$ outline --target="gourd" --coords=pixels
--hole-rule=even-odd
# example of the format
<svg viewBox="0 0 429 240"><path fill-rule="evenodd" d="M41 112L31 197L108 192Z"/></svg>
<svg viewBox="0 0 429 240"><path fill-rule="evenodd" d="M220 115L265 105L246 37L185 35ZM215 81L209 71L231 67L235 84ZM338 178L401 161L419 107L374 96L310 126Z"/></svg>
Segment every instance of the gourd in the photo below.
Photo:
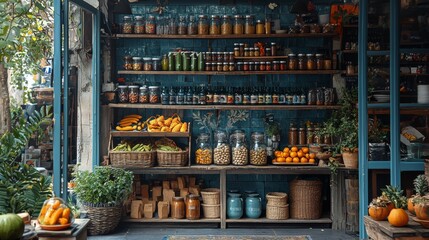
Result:
<svg viewBox="0 0 429 240"><path fill-rule="evenodd" d="M388 217L388 220L391 225L397 227L402 227L408 224L409 219L408 215L403 208L394 208L390 213Z"/></svg>
<svg viewBox="0 0 429 240"><path fill-rule="evenodd" d="M403 190L399 190L401 188L388 185L385 190L384 188L383 191L383 195L387 197L394 205L394 209L391 210L389 215L388 217L388 221L392 226L397 227L402 227L408 224L409 219L408 215L405 211L404 208L406 207L407 203L407 199L403 194Z"/></svg>
<svg viewBox="0 0 429 240"><path fill-rule="evenodd" d="M23 221L18 215L14 214L3 214L5 215L0 215L0 240L12 240L19 239L23 236L25 226Z"/></svg>
<svg viewBox="0 0 429 240"><path fill-rule="evenodd" d="M392 207L391 209L392 204L385 196L381 196L374 199L373 199L368 208L368 211L371 218L377 221L381 221L386 219L392 209Z"/></svg>

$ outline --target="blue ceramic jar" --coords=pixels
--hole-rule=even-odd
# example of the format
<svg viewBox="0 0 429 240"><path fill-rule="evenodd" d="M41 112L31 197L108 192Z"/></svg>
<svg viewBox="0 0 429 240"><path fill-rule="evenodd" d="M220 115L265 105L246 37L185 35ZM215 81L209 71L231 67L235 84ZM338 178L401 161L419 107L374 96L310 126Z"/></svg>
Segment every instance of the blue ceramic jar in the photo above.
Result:
<svg viewBox="0 0 429 240"><path fill-rule="evenodd" d="M228 193L227 206L227 217L231 219L238 219L242 217L243 213L243 199L241 198L241 194L237 193Z"/></svg>
<svg viewBox="0 0 429 240"><path fill-rule="evenodd" d="M253 194L248 194L245 201L245 209L246 215L249 219L250 218L256 219L260 217L262 210L262 205L260 196L256 193L251 193Z"/></svg>

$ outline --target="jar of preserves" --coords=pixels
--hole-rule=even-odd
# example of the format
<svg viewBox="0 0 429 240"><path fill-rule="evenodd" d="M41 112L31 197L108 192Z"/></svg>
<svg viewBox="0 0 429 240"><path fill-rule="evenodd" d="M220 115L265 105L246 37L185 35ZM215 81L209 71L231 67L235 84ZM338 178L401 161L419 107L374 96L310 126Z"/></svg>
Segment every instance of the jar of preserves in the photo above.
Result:
<svg viewBox="0 0 429 240"><path fill-rule="evenodd" d="M164 54L161 60L161 67L162 71L168 71L169 69L169 60L166 54Z"/></svg>
<svg viewBox="0 0 429 240"><path fill-rule="evenodd" d="M224 35L229 35L233 33L233 30L231 18L229 15L223 15L222 17L221 30L221 34Z"/></svg>
<svg viewBox="0 0 429 240"><path fill-rule="evenodd" d="M177 31L178 35L186 35L187 33L188 27L186 21L186 16L180 15L182 16L179 16L178 28Z"/></svg>
<svg viewBox="0 0 429 240"><path fill-rule="evenodd" d="M255 71L255 62L249 62L249 71Z"/></svg>
<svg viewBox="0 0 429 240"><path fill-rule="evenodd" d="M273 71L279 71L280 69L280 62L278 61L273 61L272 68Z"/></svg>
<svg viewBox="0 0 429 240"><path fill-rule="evenodd" d="M271 56L271 47L266 47L265 50L265 55L267 56Z"/></svg>
<svg viewBox="0 0 429 240"><path fill-rule="evenodd" d="M246 136L244 132L240 130L236 130L230 137L231 144L232 160L232 164L235 165L246 165L249 163L248 152L246 144Z"/></svg>
<svg viewBox="0 0 429 240"><path fill-rule="evenodd" d="M313 134L314 138L313 136L313 143L316 144L321 144L322 142L321 136L319 136L320 128L315 128Z"/></svg>
<svg viewBox="0 0 429 240"><path fill-rule="evenodd" d="M266 62L260 62L259 67L259 71L265 71L266 69Z"/></svg>
<svg viewBox="0 0 429 240"><path fill-rule="evenodd" d="M220 71L218 72L223 71L223 63L222 62L218 62L217 65L216 71Z"/></svg>
<svg viewBox="0 0 429 240"><path fill-rule="evenodd" d="M245 71L249 71L249 62L243 62L243 70Z"/></svg>
<svg viewBox="0 0 429 240"><path fill-rule="evenodd" d="M118 94L117 94L119 98L119 102L122 103L128 103L128 86L121 85L119 86L118 87Z"/></svg>
<svg viewBox="0 0 429 240"><path fill-rule="evenodd" d="M218 15L211 15L210 27L209 31L210 35L219 35L220 33L220 19Z"/></svg>
<svg viewBox="0 0 429 240"><path fill-rule="evenodd" d="M198 28L195 18L196 17L191 15L189 18L187 34L190 35L194 35L198 34Z"/></svg>
<svg viewBox="0 0 429 240"><path fill-rule="evenodd" d="M249 55L250 57L254 57L255 55L254 56L255 51L254 53L254 49L255 48L251 47L249 49Z"/></svg>
<svg viewBox="0 0 429 240"><path fill-rule="evenodd" d="M323 144L331 145L330 144L332 143L331 138L331 136L329 134L325 134L323 137Z"/></svg>
<svg viewBox="0 0 429 240"><path fill-rule="evenodd" d="M243 62L237 62L237 71L244 71L243 64Z"/></svg>
<svg viewBox="0 0 429 240"><path fill-rule="evenodd" d="M267 18L265 21L265 34L271 34L272 28L272 24L271 20Z"/></svg>
<svg viewBox="0 0 429 240"><path fill-rule="evenodd" d="M294 126L295 125L291 123L290 126L288 136L288 144L293 146L298 145L298 129Z"/></svg>
<svg viewBox="0 0 429 240"><path fill-rule="evenodd" d="M250 149L250 164L255 165L266 165L267 163L267 147L265 143L265 140L264 133L260 132L253 132L251 135L251 141L252 141Z"/></svg>
<svg viewBox="0 0 429 240"><path fill-rule="evenodd" d="M131 56L127 55L128 56L124 56L123 61L124 61L123 66L124 70L133 70L133 58Z"/></svg>
<svg viewBox="0 0 429 240"><path fill-rule="evenodd" d="M160 96L159 91L159 86L149 86L149 101L152 105L153 104L159 103Z"/></svg>
<svg viewBox="0 0 429 240"><path fill-rule="evenodd" d="M283 61L280 61L280 71L284 71L287 70L287 65L285 60L281 60Z"/></svg>
<svg viewBox="0 0 429 240"><path fill-rule="evenodd" d="M240 56L244 56L244 50L245 46L244 48L244 43L239 43L239 46Z"/></svg>
<svg viewBox="0 0 429 240"><path fill-rule="evenodd" d="M314 55L316 56L316 69L319 70L323 70L324 68L324 63L323 54L318 54Z"/></svg>
<svg viewBox="0 0 429 240"><path fill-rule="evenodd" d="M314 136L314 129L310 127L307 127L306 143L307 144L313 144Z"/></svg>
<svg viewBox="0 0 429 240"><path fill-rule="evenodd" d="M200 217L200 200L198 195L191 194L190 196L189 194L186 204L186 218L189 220L198 220Z"/></svg>
<svg viewBox="0 0 429 240"><path fill-rule="evenodd" d="M298 54L298 70L306 70L307 64L307 62L305 58L305 54Z"/></svg>
<svg viewBox="0 0 429 240"><path fill-rule="evenodd" d="M256 34L265 34L264 22L261 20L257 20L256 23Z"/></svg>
<svg viewBox="0 0 429 240"><path fill-rule="evenodd" d="M145 25L144 20L142 16L135 16L134 31L134 33L139 34L144 34L145 32Z"/></svg>
<svg viewBox="0 0 429 240"><path fill-rule="evenodd" d="M272 71L272 63L268 61L266 62L265 63L266 67L266 71Z"/></svg>
<svg viewBox="0 0 429 240"><path fill-rule="evenodd" d="M214 163L214 164L219 165L226 165L230 164L231 160L230 157L230 145L229 147L226 131L222 130L216 130L214 134L215 142L214 148L213 151L214 159L213 157Z"/></svg>
<svg viewBox="0 0 429 240"><path fill-rule="evenodd" d="M228 52L229 57L229 61L232 62L235 60L234 53L235 52Z"/></svg>
<svg viewBox="0 0 429 240"><path fill-rule="evenodd" d="M216 53L217 59L217 61L221 62L225 61L224 58L224 54L222 52L218 52Z"/></svg>
<svg viewBox="0 0 429 240"><path fill-rule="evenodd" d="M258 47L254 47L254 56L256 57L260 56L260 52Z"/></svg>
<svg viewBox="0 0 429 240"><path fill-rule="evenodd" d="M133 33L133 28L132 17L130 16L124 16L123 19L122 25L121 29L123 34L129 34Z"/></svg>
<svg viewBox="0 0 429 240"><path fill-rule="evenodd" d="M133 60L133 69L131 70L138 71L142 71L143 69L143 62L141 57L134 57L132 58Z"/></svg>
<svg viewBox="0 0 429 240"><path fill-rule="evenodd" d="M212 71L212 63L210 62L206 62L205 65L205 71Z"/></svg>
<svg viewBox="0 0 429 240"><path fill-rule="evenodd" d="M243 34L244 32L244 28L243 17L240 15L235 15L234 17L233 32L234 34L239 35Z"/></svg>
<svg viewBox="0 0 429 240"><path fill-rule="evenodd" d="M223 67L222 71L226 72L229 71L229 62L223 62Z"/></svg>
<svg viewBox="0 0 429 240"><path fill-rule="evenodd" d="M318 88L316 91L316 105L319 105L320 106L325 104L325 93L324 89Z"/></svg>
<svg viewBox="0 0 429 240"><path fill-rule="evenodd" d="M249 48L244 48L244 57L249 57L250 56L250 52Z"/></svg>
<svg viewBox="0 0 429 240"><path fill-rule="evenodd" d="M195 152L195 158L196 164L207 165L209 165L213 163L212 154L212 150L210 140L210 135L206 133L201 133L196 140L197 145L197 149Z"/></svg>
<svg viewBox="0 0 429 240"><path fill-rule="evenodd" d="M325 59L323 62L323 66L324 64L323 68L324 70L328 70L332 69L333 63L332 65L332 60L330 59Z"/></svg>
<svg viewBox="0 0 429 240"><path fill-rule="evenodd" d="M234 56L236 57L240 57L240 50L237 46L235 49L234 47Z"/></svg>
<svg viewBox="0 0 429 240"><path fill-rule="evenodd" d="M139 103L148 103L149 101L149 91L147 86L144 86L140 87L139 99Z"/></svg>
<svg viewBox="0 0 429 240"><path fill-rule="evenodd" d="M255 34L255 29L254 16L252 15L246 15L245 18L245 23L244 30L245 34Z"/></svg>
<svg viewBox="0 0 429 240"><path fill-rule="evenodd" d="M235 71L235 66L234 62L230 62L229 65L229 69L227 70L231 71Z"/></svg>
<svg viewBox="0 0 429 240"><path fill-rule="evenodd" d="M156 32L156 21L155 16L151 15L149 15L145 23L145 30L147 34L155 34Z"/></svg>
<svg viewBox="0 0 429 240"><path fill-rule="evenodd" d="M138 103L139 99L139 86L133 85L128 87L129 91L128 96L129 103Z"/></svg>
<svg viewBox="0 0 429 240"><path fill-rule="evenodd" d="M305 145L306 143L306 135L305 128L299 128L298 133L298 144L301 145Z"/></svg>
<svg viewBox="0 0 429 240"><path fill-rule="evenodd" d="M296 56L296 54L288 54L288 58L289 62L288 66L289 70L297 70L298 68L298 60Z"/></svg>
<svg viewBox="0 0 429 240"><path fill-rule="evenodd" d="M157 57L155 57L151 59L152 61L152 67L153 71L161 71L162 67L161 66L161 58Z"/></svg>
<svg viewBox="0 0 429 240"><path fill-rule="evenodd" d="M306 63L307 67L306 65L307 70L316 70L316 61L314 55L315 54L307 54L306 56L307 60L306 58L307 65Z"/></svg>
<svg viewBox="0 0 429 240"><path fill-rule="evenodd" d="M174 197L172 198L171 213L171 217L174 219L181 219L185 218L185 205L184 198L182 197Z"/></svg>
<svg viewBox="0 0 429 240"><path fill-rule="evenodd" d="M208 35L209 33L209 28L208 19L206 15L199 15L198 28L198 35Z"/></svg>
<svg viewBox="0 0 429 240"><path fill-rule="evenodd" d="M153 63L152 58L148 57L144 57L143 60L144 63L143 67L144 71L152 71L153 69Z"/></svg>
<svg viewBox="0 0 429 240"><path fill-rule="evenodd" d="M271 52L271 56L277 56L277 45L274 41L273 43L272 41L270 49Z"/></svg>

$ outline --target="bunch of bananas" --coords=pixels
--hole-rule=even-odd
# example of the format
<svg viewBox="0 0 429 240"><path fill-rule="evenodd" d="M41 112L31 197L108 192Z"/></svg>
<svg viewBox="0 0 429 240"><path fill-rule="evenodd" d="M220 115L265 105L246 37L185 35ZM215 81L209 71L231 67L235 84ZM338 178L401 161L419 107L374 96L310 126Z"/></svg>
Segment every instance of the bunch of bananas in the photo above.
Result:
<svg viewBox="0 0 429 240"><path fill-rule="evenodd" d="M163 115L157 116L155 117L153 116L146 120L147 126L147 131L150 132L187 132L188 130L188 125L186 122L182 122L180 117L176 114L174 114L174 115L166 119Z"/></svg>
<svg viewBox="0 0 429 240"><path fill-rule="evenodd" d="M183 149L178 148L180 147L175 146L159 145L158 147L157 145L157 150L166 151L180 151Z"/></svg>
<svg viewBox="0 0 429 240"><path fill-rule="evenodd" d="M116 146L116 147L111 150L114 151L132 151L143 152L152 151L152 146L148 144L145 144L139 143L132 146L127 142L121 142L121 143Z"/></svg>
<svg viewBox="0 0 429 240"><path fill-rule="evenodd" d="M131 114L133 115L128 115L121 119L118 123L116 127L116 130L121 131L131 131L136 130L140 131L143 129L144 125L141 121L142 116L141 116L137 114Z"/></svg>

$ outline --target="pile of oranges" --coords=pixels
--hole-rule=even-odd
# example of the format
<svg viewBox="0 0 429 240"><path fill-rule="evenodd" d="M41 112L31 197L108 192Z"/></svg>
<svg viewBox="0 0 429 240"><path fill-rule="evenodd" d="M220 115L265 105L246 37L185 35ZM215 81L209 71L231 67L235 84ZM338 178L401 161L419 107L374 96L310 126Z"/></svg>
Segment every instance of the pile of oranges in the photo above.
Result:
<svg viewBox="0 0 429 240"><path fill-rule="evenodd" d="M294 146L290 148L286 147L282 150L284 151L278 150L274 152L275 158L274 160L273 158L273 163L310 163L314 164L315 162L315 153L309 153L309 148L307 147L302 147L300 150L298 147Z"/></svg>

